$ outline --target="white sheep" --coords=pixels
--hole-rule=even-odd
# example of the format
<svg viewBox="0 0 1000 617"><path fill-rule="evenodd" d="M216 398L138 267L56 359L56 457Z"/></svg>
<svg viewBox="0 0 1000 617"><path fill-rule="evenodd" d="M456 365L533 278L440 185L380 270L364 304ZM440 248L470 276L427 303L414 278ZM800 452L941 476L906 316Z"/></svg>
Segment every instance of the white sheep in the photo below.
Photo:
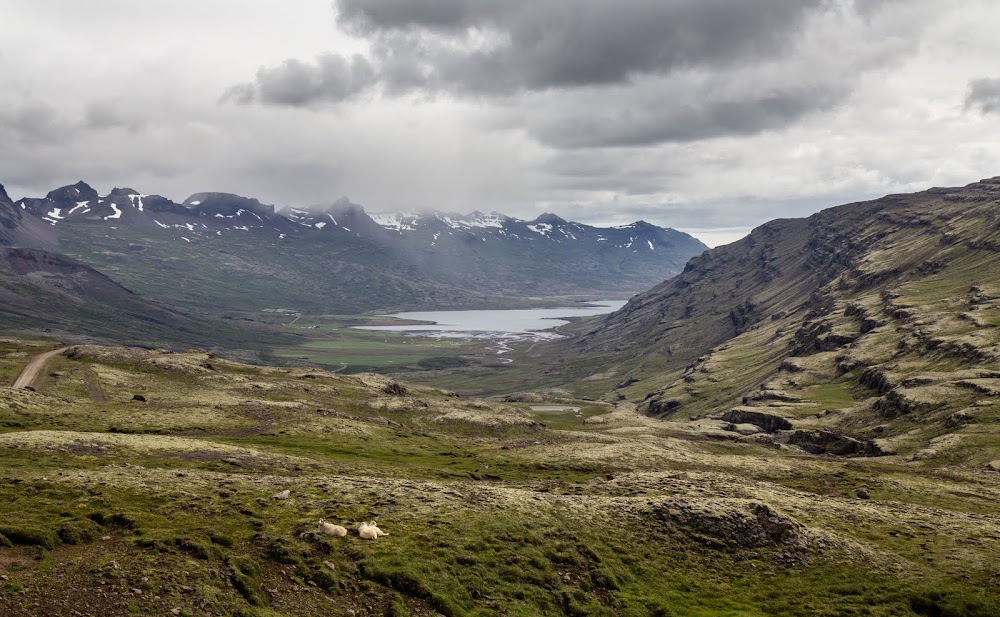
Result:
<svg viewBox="0 0 1000 617"><path fill-rule="evenodd" d="M272 496L273 499L280 500L285 500L289 498L291 493L290 489L286 489L277 493Z"/></svg>
<svg viewBox="0 0 1000 617"><path fill-rule="evenodd" d="M336 537L343 537L347 535L347 529L342 526L329 523L322 519L320 519L318 523L320 532L324 534Z"/></svg>
<svg viewBox="0 0 1000 617"><path fill-rule="evenodd" d="M360 537L364 539L370 539L374 540L381 536L388 535L378 528L376 521L371 521L369 522L363 522L359 525L358 532Z"/></svg>

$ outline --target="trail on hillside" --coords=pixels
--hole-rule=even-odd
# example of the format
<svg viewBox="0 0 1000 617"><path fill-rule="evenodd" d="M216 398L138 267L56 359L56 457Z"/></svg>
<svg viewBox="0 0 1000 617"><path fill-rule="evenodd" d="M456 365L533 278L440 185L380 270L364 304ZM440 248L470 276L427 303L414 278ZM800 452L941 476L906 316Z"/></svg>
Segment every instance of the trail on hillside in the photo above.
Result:
<svg viewBox="0 0 1000 617"><path fill-rule="evenodd" d="M26 388L32 385L40 372L42 371L50 359L67 351L70 347L64 347L40 354L31 359L18 376L13 384L12 388Z"/></svg>

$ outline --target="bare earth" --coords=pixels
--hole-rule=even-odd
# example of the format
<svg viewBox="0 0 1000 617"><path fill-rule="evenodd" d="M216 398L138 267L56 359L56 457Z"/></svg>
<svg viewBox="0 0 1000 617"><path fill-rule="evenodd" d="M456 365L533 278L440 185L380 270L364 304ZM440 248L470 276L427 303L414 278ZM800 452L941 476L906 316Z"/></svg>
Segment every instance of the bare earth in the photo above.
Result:
<svg viewBox="0 0 1000 617"><path fill-rule="evenodd" d="M67 351L70 347L63 347L38 355L31 359L18 376L13 384L12 388L25 388L31 386L34 382L38 375L44 368L50 359Z"/></svg>

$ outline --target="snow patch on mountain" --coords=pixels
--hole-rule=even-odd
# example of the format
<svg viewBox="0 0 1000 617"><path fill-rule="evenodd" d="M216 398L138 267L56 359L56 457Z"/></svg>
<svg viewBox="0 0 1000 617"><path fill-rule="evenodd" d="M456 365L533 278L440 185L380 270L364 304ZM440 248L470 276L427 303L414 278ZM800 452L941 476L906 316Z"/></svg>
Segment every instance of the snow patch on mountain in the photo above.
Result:
<svg viewBox="0 0 1000 617"><path fill-rule="evenodd" d="M369 216L375 223L386 229L399 232L417 230L416 224L419 222L419 215L412 213L370 213Z"/></svg>

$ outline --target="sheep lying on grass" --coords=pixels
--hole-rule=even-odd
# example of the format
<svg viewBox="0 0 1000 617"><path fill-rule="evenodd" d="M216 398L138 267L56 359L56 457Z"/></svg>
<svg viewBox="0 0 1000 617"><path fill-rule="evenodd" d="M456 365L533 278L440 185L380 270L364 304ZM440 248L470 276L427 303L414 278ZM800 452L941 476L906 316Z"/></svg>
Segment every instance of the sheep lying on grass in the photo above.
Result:
<svg viewBox="0 0 1000 617"><path fill-rule="evenodd" d="M360 538L374 540L381 536L388 535L377 527L376 521L371 521L369 522L362 522L359 527L358 531Z"/></svg>
<svg viewBox="0 0 1000 617"><path fill-rule="evenodd" d="M346 536L348 532L346 528L342 526L329 523L322 519L320 519L318 523L320 532L324 534L336 537L342 537Z"/></svg>

